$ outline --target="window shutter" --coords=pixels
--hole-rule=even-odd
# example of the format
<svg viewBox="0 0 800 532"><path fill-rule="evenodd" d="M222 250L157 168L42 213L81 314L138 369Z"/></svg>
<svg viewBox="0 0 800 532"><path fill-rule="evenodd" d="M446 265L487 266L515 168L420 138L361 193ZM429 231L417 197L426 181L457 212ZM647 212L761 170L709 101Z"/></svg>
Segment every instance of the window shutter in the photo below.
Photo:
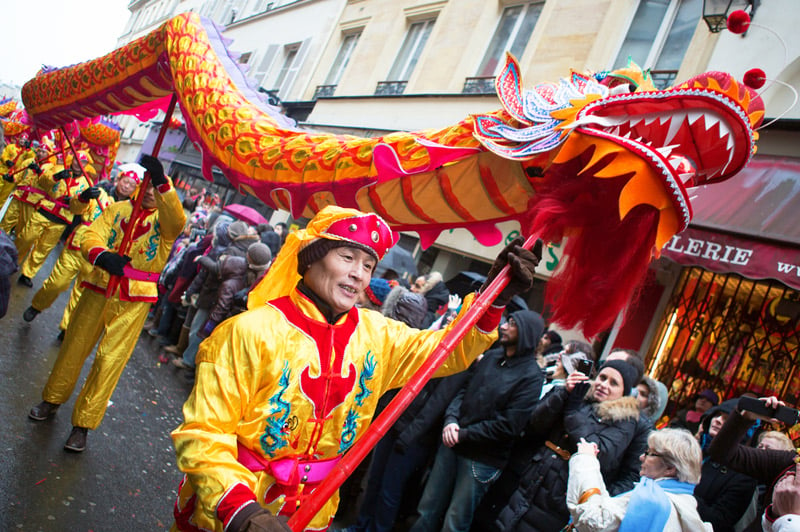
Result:
<svg viewBox="0 0 800 532"><path fill-rule="evenodd" d="M301 45L283 82L279 88L279 96L282 100L287 97L301 68L310 48L311 39L306 39Z"/></svg>
<svg viewBox="0 0 800 532"><path fill-rule="evenodd" d="M257 83L257 87L266 87L265 80L267 74L275 58L275 56L280 46L276 44L270 44L259 62L257 67L251 74Z"/></svg>

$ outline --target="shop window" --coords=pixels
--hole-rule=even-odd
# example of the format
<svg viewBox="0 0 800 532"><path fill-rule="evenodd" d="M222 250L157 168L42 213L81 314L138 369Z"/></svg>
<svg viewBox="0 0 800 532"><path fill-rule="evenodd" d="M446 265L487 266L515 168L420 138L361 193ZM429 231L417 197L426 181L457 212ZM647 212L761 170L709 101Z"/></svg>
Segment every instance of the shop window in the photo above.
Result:
<svg viewBox="0 0 800 532"><path fill-rule="evenodd" d="M754 392L757 396L776 395L791 405L800 402L800 361L798 351L800 338L800 293L776 281L753 281L734 274L719 274L693 267L684 269L672 295L648 353L648 373L654 378L670 386L670 406L666 413L673 415L678 408L687 406L694 394L706 388L714 389L723 399L741 396L744 392Z"/></svg>
<svg viewBox="0 0 800 532"><path fill-rule="evenodd" d="M614 64L614 69L626 66L630 58L641 67L651 69L655 85L661 89L673 84L676 76L702 13L702 0L641 0L631 23L627 34Z"/></svg>

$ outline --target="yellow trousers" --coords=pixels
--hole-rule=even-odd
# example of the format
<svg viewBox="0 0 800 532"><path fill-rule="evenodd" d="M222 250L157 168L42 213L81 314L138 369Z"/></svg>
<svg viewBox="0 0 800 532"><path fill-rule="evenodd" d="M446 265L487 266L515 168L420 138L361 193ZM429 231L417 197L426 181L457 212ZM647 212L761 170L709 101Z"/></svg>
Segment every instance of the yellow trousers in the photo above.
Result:
<svg viewBox="0 0 800 532"><path fill-rule="evenodd" d="M61 348L42 395L43 400L60 405L69 399L80 375L83 365L100 339L91 369L76 401L72 416L72 425L94 430L101 424L108 402L133 351L152 303L120 301L116 294L106 301L104 295L87 289L83 292L67 329Z"/></svg>
<svg viewBox="0 0 800 532"><path fill-rule="evenodd" d="M93 267L86 261L85 265L89 267L79 273L73 285L67 305L64 310L60 324L59 329L65 331L68 327L71 317L84 290L84 289L81 285L91 272Z"/></svg>
<svg viewBox="0 0 800 532"><path fill-rule="evenodd" d="M29 278L33 278L41 267L49 254L57 244L67 225L56 223L48 219L38 212L33 212L30 220L18 234L15 243L18 251L21 274Z"/></svg>
<svg viewBox="0 0 800 532"><path fill-rule="evenodd" d="M50 307L59 295L68 288L73 279L78 278L74 286L78 289L78 298L81 291L79 285L83 278L91 272L93 267L82 255L79 250L74 250L64 247L48 277L32 299L31 306L40 312ZM73 303L72 294L69 303ZM73 296L75 291L73 288ZM66 329L65 325L62 329Z"/></svg>
<svg viewBox="0 0 800 532"><path fill-rule="evenodd" d="M12 183L7 182L1 179L2 183L0 183L0 207L2 206L8 197L14 190L16 188L16 184L12 182Z"/></svg>
<svg viewBox="0 0 800 532"><path fill-rule="evenodd" d="M20 206L25 203L13 198L5 215L0 223L0 229L9 234L17 228L20 212Z"/></svg>
<svg viewBox="0 0 800 532"><path fill-rule="evenodd" d="M27 224L35 211L35 206L25 202L14 199L10 205L8 210L0 226L6 233L10 234L13 229L18 236Z"/></svg>

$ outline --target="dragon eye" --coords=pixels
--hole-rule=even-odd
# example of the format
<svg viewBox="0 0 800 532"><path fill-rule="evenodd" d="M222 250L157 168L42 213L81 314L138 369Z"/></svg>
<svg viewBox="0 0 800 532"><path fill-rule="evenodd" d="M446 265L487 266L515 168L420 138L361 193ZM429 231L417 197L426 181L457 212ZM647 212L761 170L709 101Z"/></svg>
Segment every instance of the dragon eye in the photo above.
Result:
<svg viewBox="0 0 800 532"><path fill-rule="evenodd" d="M633 84L627 83L620 83L610 88L609 91L610 95L626 94L630 93L635 92L636 88Z"/></svg>

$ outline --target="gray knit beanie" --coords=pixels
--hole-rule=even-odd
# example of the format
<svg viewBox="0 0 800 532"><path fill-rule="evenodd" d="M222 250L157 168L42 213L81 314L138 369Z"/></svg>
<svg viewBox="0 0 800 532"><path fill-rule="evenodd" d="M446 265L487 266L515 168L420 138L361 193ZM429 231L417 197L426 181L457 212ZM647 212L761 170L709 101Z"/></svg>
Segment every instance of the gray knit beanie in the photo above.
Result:
<svg viewBox="0 0 800 532"><path fill-rule="evenodd" d="M228 228L228 235L232 241L236 241L239 237L247 235L249 232L249 228L248 224L242 221L234 221Z"/></svg>
<svg viewBox="0 0 800 532"><path fill-rule="evenodd" d="M268 267L272 259L272 255L270 249L264 244L259 242L251 245L247 251L247 261L250 269L256 271L263 271Z"/></svg>

